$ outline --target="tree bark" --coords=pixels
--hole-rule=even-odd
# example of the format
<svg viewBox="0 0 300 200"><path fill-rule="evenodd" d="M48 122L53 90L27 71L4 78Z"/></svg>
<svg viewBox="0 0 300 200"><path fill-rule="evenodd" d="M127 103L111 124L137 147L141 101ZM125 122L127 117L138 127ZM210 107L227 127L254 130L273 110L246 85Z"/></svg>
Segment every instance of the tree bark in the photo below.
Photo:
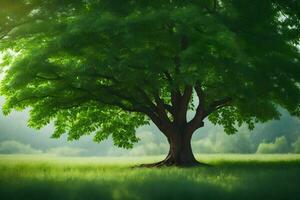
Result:
<svg viewBox="0 0 300 200"><path fill-rule="evenodd" d="M166 164L166 165L187 166L193 166L198 164L198 163L193 154L191 144L191 140L192 134L191 134L184 132L178 132L171 135L168 141L170 146L169 154L165 160Z"/></svg>
<svg viewBox="0 0 300 200"><path fill-rule="evenodd" d="M191 143L192 133L190 133L186 131L177 131L179 132L174 132L167 138L170 146L168 154L165 159L161 161L156 163L146 164L141 165L141 167L158 167L169 166L190 167L202 165L207 165L197 161L192 151Z"/></svg>

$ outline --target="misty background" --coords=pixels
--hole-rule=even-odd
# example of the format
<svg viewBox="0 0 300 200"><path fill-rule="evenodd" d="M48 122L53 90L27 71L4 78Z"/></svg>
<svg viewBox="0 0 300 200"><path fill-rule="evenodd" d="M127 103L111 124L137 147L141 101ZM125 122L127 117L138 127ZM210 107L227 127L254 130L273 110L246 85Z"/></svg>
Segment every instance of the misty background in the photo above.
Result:
<svg viewBox="0 0 300 200"><path fill-rule="evenodd" d="M137 136L141 139L139 143L135 144L133 149L121 149L114 146L111 139L98 143L93 142L93 135L85 136L81 137L79 141L67 141L66 135L59 139L52 139L51 136L53 129L53 125L49 125L41 130L35 130L27 127L28 111L14 112L7 116L3 116L2 111L0 114L0 154L48 154L60 156L132 156L155 155L167 154L168 150L168 145L165 138L156 127L152 124L137 129ZM238 129L238 133L234 135L226 135L221 126L215 126L205 120L205 126L197 131L193 136L192 145L194 153L300 153L300 120L290 116L286 111L281 110L282 116L280 120L268 122L264 124L258 124L253 131L249 131L245 126ZM0 97L0 106L1 108L5 98Z"/></svg>

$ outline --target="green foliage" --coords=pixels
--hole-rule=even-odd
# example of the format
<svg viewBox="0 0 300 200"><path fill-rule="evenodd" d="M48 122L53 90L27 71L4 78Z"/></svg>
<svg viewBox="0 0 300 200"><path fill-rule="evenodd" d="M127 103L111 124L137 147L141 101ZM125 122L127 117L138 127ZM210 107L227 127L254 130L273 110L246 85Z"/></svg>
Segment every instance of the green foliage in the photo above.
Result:
<svg viewBox="0 0 300 200"><path fill-rule="evenodd" d="M283 135L282 137L278 137L274 142L275 143L262 143L258 146L257 153L276 153L283 152L287 153L290 149L289 148L288 143L285 137Z"/></svg>
<svg viewBox="0 0 300 200"><path fill-rule="evenodd" d="M293 146L295 154L296 153L300 153L300 137L298 137L298 139L294 142L292 146Z"/></svg>
<svg viewBox="0 0 300 200"><path fill-rule="evenodd" d="M80 106L64 109L57 108L47 101L47 105L42 104L41 106L36 105L31 111L30 114L29 126L36 128L40 128L49 123L52 118L54 118L55 130L52 136L54 138L59 138L63 133L68 133L68 139L71 140L78 139L85 134L95 133L94 141L99 142L108 138L111 134L115 145L126 148L132 147L132 144L138 141L135 135L135 129L140 126L146 123L144 117L138 114L125 112L116 108L114 109L110 107L100 106L96 103L87 103ZM48 115L44 114L46 108L48 108Z"/></svg>
<svg viewBox="0 0 300 200"><path fill-rule="evenodd" d="M148 122L147 114L157 93L166 104L171 102L172 92L177 89L181 91L188 85L194 86L199 82L204 93L206 106L217 100L227 97L231 97L230 107L218 109L208 118L214 123L223 125L228 135L236 132L236 125L248 124L249 128L253 129L255 123L279 118L278 106L284 107L293 115L300 116L300 57L298 47L300 36L300 1L270 0L272 1L246 0L242 1L236 0L192 0L152 1L88 0L45 1L39 0L5 0L0 2L0 51L5 55L2 64L5 76L1 82L1 93L7 99L2 111L7 114L14 109L20 110L31 107L29 125L38 129L54 120L56 130L52 137L58 137L67 131L70 139L77 139L84 134L95 133L95 141L101 141L111 134L116 145L129 148L137 139L134 134L134 129ZM172 77L172 81L165 76L166 72Z"/></svg>

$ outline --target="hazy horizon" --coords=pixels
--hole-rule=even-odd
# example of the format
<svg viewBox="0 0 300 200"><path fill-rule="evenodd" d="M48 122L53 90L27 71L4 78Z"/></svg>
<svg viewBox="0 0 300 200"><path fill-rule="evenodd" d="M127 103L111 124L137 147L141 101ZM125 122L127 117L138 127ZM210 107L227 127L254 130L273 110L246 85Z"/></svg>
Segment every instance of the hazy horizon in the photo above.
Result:
<svg viewBox="0 0 300 200"><path fill-rule="evenodd" d="M133 149L121 149L113 146L111 139L98 143L93 142L93 135L88 136L84 136L77 141L67 141L66 134L59 139L54 139L50 138L53 130L53 125L49 125L41 130L35 130L27 127L28 113L28 110L20 112L15 111L7 116L3 116L2 111L0 115L0 154L39 154L44 153L62 156L131 156L154 155L166 154L168 150L168 146L165 138L154 125L144 126L137 129L137 136L142 139L135 145ZM281 120L267 122L267 123L257 125L253 131L249 131L246 127L239 128L238 134L232 135L226 135L222 127L213 125L206 120L204 128L200 129L194 134L192 144L194 153L300 153L300 120L291 116L283 110ZM1 108L4 101L2 96L0 102Z"/></svg>

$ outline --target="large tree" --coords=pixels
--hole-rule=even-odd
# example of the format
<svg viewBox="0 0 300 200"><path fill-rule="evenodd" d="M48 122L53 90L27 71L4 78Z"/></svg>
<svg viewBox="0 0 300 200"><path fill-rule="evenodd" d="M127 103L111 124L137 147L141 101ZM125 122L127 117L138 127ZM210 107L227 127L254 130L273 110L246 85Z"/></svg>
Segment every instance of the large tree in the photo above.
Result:
<svg viewBox="0 0 300 200"><path fill-rule="evenodd" d="M53 137L57 138L67 132L69 140L78 139L83 135L94 134L94 141L99 142L111 136L116 146L130 148L138 139L135 135L135 129L152 121L166 137L170 145L170 149L166 159L152 166L171 165L189 166L199 164L192 153L191 140L193 133L199 128L204 126L203 120L208 117L211 122L222 125L227 134L236 133L236 127L246 123L251 130L256 123L280 118L278 108L283 107L293 115L300 117L300 55L297 47L300 37L300 1L295 0L131 0L2 0L0 4L0 49L3 55L2 69L5 75L1 83L1 94L7 98L2 110L6 114L15 109L20 110L30 107L29 127L40 128L54 121L55 129ZM194 110L193 119L186 118L188 110Z"/></svg>

